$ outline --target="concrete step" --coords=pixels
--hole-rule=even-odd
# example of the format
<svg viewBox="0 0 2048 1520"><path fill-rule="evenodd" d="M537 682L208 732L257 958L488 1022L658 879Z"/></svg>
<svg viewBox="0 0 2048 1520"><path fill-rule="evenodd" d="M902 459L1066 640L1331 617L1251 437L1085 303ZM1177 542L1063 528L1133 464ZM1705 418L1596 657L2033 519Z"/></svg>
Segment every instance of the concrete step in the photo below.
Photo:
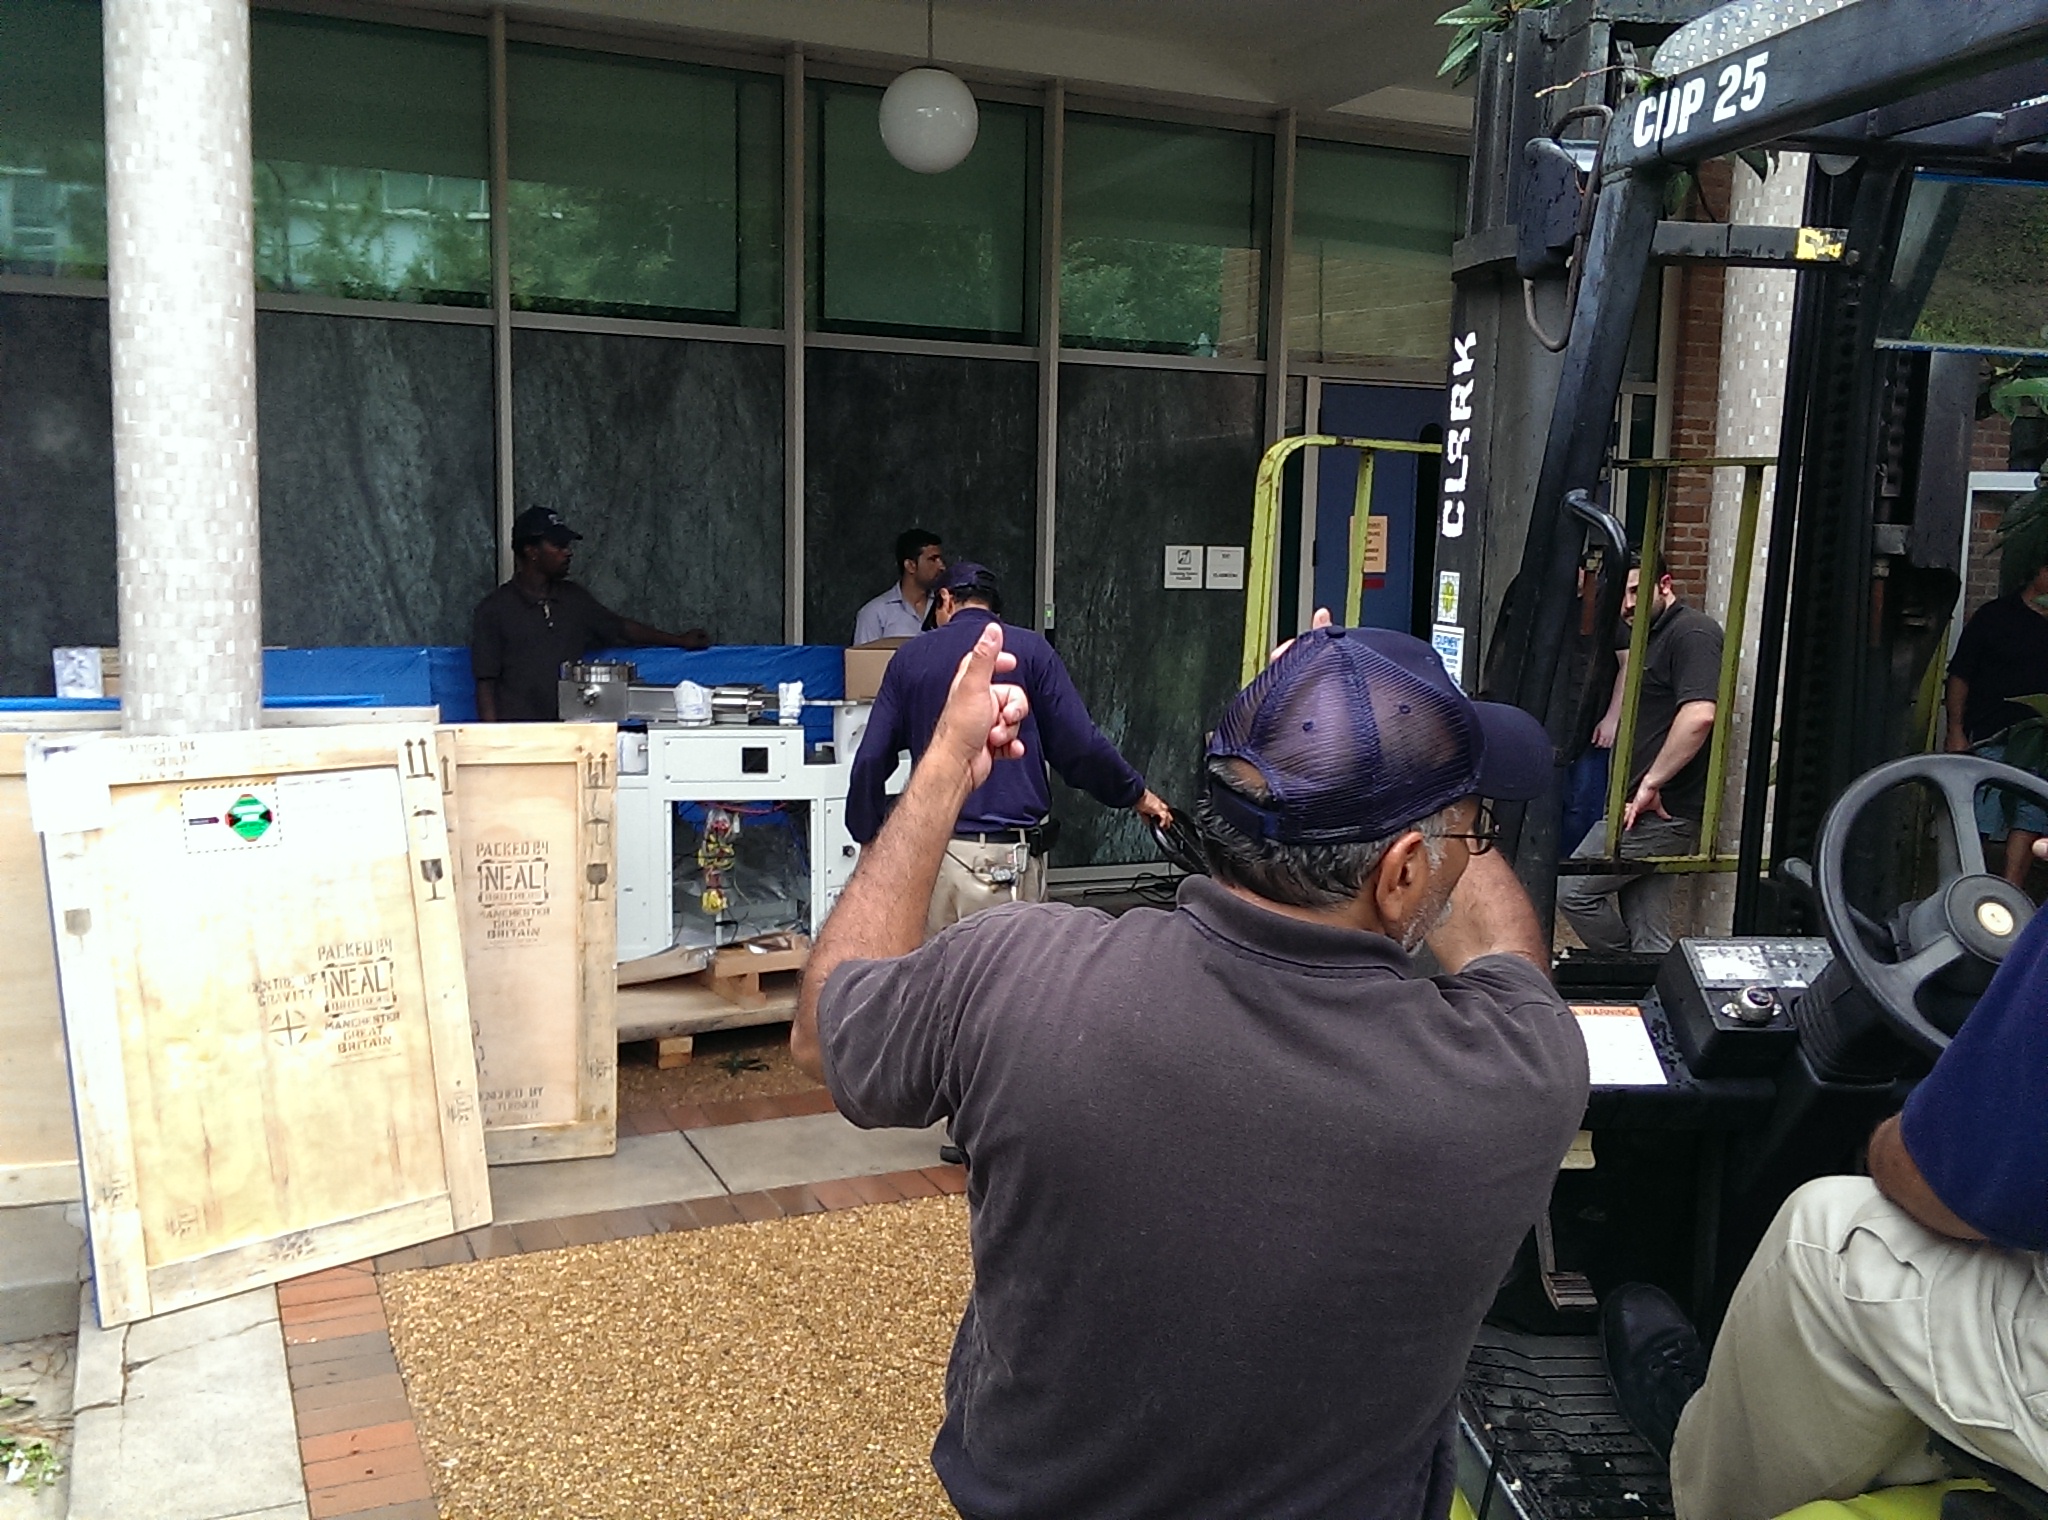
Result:
<svg viewBox="0 0 2048 1520"><path fill-rule="evenodd" d="M73 1203L0 1208L0 1344L71 1332L79 1327L79 1286L87 1274L86 1244L80 1207Z"/></svg>

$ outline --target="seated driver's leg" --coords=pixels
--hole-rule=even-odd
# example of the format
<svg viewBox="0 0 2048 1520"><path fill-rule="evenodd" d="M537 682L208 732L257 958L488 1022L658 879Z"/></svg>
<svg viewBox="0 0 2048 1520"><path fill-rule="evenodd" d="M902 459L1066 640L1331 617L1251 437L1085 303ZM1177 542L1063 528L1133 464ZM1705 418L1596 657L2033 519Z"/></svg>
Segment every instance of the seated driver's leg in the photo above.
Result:
<svg viewBox="0 0 2048 1520"><path fill-rule="evenodd" d="M1920 1481L1935 1474L1920 1458L1928 1427L2037 1483L2048 1481L2048 1298L2035 1273L2035 1257L1948 1239L1917 1225L1864 1178L1836 1177L1809 1183L1786 1202L1742 1277L1715 1346L1706 1383L1684 1409L1671 1456L1677 1520L1766 1520L1817 1498L1847 1498L1882 1482Z"/></svg>

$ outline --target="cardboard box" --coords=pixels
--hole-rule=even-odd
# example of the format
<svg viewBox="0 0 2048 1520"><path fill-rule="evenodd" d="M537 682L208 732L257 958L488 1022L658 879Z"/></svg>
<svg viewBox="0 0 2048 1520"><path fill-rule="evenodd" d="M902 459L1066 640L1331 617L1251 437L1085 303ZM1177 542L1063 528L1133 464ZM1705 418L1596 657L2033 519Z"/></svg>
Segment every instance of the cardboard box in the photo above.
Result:
<svg viewBox="0 0 2048 1520"><path fill-rule="evenodd" d="M856 701L872 701L878 692L886 668L895 651L909 640L904 637L891 637L849 647L845 651L845 699Z"/></svg>
<svg viewBox="0 0 2048 1520"><path fill-rule="evenodd" d="M52 649L56 696L63 698L118 698L121 694L119 649L112 647L86 646L61 646Z"/></svg>

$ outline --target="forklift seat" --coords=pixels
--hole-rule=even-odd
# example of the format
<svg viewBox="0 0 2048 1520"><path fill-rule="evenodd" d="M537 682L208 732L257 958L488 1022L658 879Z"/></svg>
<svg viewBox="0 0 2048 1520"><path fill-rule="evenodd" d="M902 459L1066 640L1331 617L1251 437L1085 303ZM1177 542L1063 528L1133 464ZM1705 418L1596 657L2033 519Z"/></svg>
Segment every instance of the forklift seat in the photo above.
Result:
<svg viewBox="0 0 2048 1520"><path fill-rule="evenodd" d="M1812 1502L1782 1516L1779 1520L1956 1520L1949 1507L1951 1494L1959 1496L1968 1494L1991 1500L1997 1497L1971 1479L1883 1489L1844 1501L1826 1500Z"/></svg>
<svg viewBox="0 0 2048 1520"><path fill-rule="evenodd" d="M2048 1493L2014 1473L1985 1460L1937 1434L1930 1434L1929 1448L1957 1474L1982 1481L2004 1502L2007 1514L2014 1520L2048 1520ZM1960 1508L1954 1514L1944 1505L1944 1520L2004 1520L1988 1507Z"/></svg>

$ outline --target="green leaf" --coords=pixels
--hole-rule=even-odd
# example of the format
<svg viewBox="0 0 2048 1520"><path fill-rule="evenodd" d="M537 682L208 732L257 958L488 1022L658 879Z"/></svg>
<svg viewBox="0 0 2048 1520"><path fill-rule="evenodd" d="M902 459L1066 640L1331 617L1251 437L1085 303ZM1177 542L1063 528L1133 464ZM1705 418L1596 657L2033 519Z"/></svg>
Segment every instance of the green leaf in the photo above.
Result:
<svg viewBox="0 0 2048 1520"><path fill-rule="evenodd" d="M1468 0L1468 2L1442 14L1434 21L1437 25L1460 26L1501 22L1502 18L1492 0Z"/></svg>
<svg viewBox="0 0 2048 1520"><path fill-rule="evenodd" d="M1694 176L1689 170L1681 169L1674 172L1666 183L1664 198L1664 216L1675 218L1684 207L1695 186Z"/></svg>
<svg viewBox="0 0 2048 1520"><path fill-rule="evenodd" d="M1763 148L1750 148L1738 151L1736 157L1753 171L1760 180L1767 180L1776 166L1777 155L1774 151Z"/></svg>
<svg viewBox="0 0 2048 1520"><path fill-rule="evenodd" d="M1461 82L1472 66L1484 34L1474 27L1453 41L1438 72L1439 76L1456 72L1454 83Z"/></svg>
<svg viewBox="0 0 2048 1520"><path fill-rule="evenodd" d="M2017 417L2020 405L2027 400L2033 400L2043 411L2048 411L2048 377L2024 377L2010 379L1994 385L1988 394L1992 407L2009 420Z"/></svg>
<svg viewBox="0 0 2048 1520"><path fill-rule="evenodd" d="M2028 708L2036 713L2044 720L2048 720L2048 694L2009 697L2007 700Z"/></svg>

